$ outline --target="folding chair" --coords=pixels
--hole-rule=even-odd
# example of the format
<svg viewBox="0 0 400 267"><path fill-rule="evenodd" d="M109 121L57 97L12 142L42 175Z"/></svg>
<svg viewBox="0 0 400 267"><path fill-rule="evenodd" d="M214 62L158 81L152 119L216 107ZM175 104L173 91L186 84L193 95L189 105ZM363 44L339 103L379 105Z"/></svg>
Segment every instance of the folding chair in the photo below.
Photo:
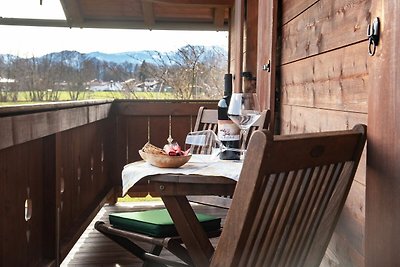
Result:
<svg viewBox="0 0 400 267"><path fill-rule="evenodd" d="M145 222L156 221L161 217L167 217L165 208L160 210L152 211L137 212L114 215L110 216L110 221L118 222L119 228L107 223L99 221L95 223L95 228L114 241L144 261L143 266L185 266L192 265L192 261L185 248L181 245L182 241L173 229L161 234L152 232L140 231L143 225L131 225L133 217L140 216ZM207 109L200 107L195 126L195 131L202 130L208 130L217 131L217 110ZM198 214L202 221L202 225L210 225L213 227L205 227L209 238L217 237L221 234L220 225L220 219L202 214ZM249 135L259 128L268 127L270 119L270 110L262 112L261 118L250 128ZM179 263L170 261L163 259L159 256L164 247L181 259L185 263ZM149 243L153 245L151 250L147 251L135 243L136 241ZM199 200L201 204L209 204L205 198ZM172 223L170 217L166 219L170 221L170 226ZM241 142L246 142L246 136ZM215 197L224 199L226 197ZM213 205L216 203L211 200Z"/></svg>
<svg viewBox="0 0 400 267"><path fill-rule="evenodd" d="M237 184L231 207L228 212L224 227L211 263L212 267L243 266L304 266L308 267L319 266L331 238L352 184L366 139L366 125L357 125L352 130L284 136L274 136L266 131L254 133L251 139L240 178Z"/></svg>
<svg viewBox="0 0 400 267"><path fill-rule="evenodd" d="M217 133L218 113L217 109L207 109L203 107L200 107L198 112L197 119L195 124L194 131L211 130ZM231 204L232 196L189 196L188 198L191 202L206 205L223 208L229 208ZM247 136L241 135L239 147L247 148L248 143L251 136L256 130L265 129L269 129L271 114L270 110L266 110L262 112L261 117L249 128ZM194 153L212 153L209 151L199 151L199 150ZM201 147L197 149L205 149Z"/></svg>

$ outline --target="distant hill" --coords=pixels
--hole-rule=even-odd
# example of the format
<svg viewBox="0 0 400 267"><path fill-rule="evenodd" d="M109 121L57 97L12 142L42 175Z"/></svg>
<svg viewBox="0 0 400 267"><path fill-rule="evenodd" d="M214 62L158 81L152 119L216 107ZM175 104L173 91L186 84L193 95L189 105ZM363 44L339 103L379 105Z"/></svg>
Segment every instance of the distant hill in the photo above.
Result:
<svg viewBox="0 0 400 267"><path fill-rule="evenodd" d="M135 65L140 64L144 61L151 61L156 52L148 51L127 52L117 53L89 52L91 53L81 53L77 51L69 51L65 50L67 51L55 52L45 55L39 58L41 59L50 58L55 61L61 62L61 61L69 65L75 66L84 60L94 60L108 62L117 63L115 64L130 63Z"/></svg>
<svg viewBox="0 0 400 267"><path fill-rule="evenodd" d="M85 54L86 59L87 58L94 58L100 61L112 62L114 63L121 64L126 62L134 64L140 64L144 61L152 61L152 57L157 53L153 51L137 51L135 52L131 52L111 53L93 52Z"/></svg>
<svg viewBox="0 0 400 267"><path fill-rule="evenodd" d="M92 59L100 61L108 62L112 62L117 64L121 64L127 62L135 65L140 64L144 61L148 62L152 62L154 57L157 55L157 51L135 51L116 53L107 53L99 52L81 53L77 51L72 51L64 50L66 51L56 52L50 53L37 58L41 59L50 58L55 61L62 62L69 65L73 66L77 66L84 60L88 60ZM17 56L8 55L0 54L3 58L8 60L17 58ZM227 54L227 51L219 47L206 47L206 49L217 49ZM173 51L168 53L161 53L162 56L173 56L177 51Z"/></svg>

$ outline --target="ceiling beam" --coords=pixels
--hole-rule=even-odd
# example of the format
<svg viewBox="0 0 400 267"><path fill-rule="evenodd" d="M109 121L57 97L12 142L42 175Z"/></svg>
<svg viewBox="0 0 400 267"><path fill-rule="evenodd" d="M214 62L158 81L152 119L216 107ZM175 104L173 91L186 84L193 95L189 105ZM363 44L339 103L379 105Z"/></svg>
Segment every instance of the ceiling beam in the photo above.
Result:
<svg viewBox="0 0 400 267"><path fill-rule="evenodd" d="M120 29L148 29L148 25L143 22L131 21L110 21L90 20L80 24L72 23L65 20L37 19L13 18L6 18L0 17L0 25L17 26L27 26L50 27L85 28L97 28ZM151 29L158 30L178 30L207 31L228 31L228 26L226 23L221 27L216 28L215 23L181 22L161 22L163 23L154 24Z"/></svg>
<svg viewBox="0 0 400 267"><path fill-rule="evenodd" d="M146 1L162 4L179 5L201 6L206 7L218 7L222 6L227 7L231 7L235 4L233 0L143 0Z"/></svg>
<svg viewBox="0 0 400 267"><path fill-rule="evenodd" d="M225 17L225 9L220 7L221 8L215 8L214 11L214 24L217 30L222 29L224 27Z"/></svg>
<svg viewBox="0 0 400 267"><path fill-rule="evenodd" d="M67 20L71 25L74 24L79 24L83 23L84 20L82 14L79 4L77 0L60 0L61 3Z"/></svg>
<svg viewBox="0 0 400 267"><path fill-rule="evenodd" d="M19 26L33 26L54 27L70 27L67 21L65 20L42 19L36 19L16 18L6 18L0 17L0 25Z"/></svg>
<svg viewBox="0 0 400 267"><path fill-rule="evenodd" d="M155 23L154 15L153 4L152 2L144 1L140 1L142 2L142 6L143 14L144 24L148 26L147 28L152 29Z"/></svg>

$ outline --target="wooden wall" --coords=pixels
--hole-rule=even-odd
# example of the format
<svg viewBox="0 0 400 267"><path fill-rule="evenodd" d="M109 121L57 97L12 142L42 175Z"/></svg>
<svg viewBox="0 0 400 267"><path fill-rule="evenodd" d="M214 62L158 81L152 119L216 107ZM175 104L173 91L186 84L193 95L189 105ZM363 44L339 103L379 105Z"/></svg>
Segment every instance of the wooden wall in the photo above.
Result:
<svg viewBox="0 0 400 267"><path fill-rule="evenodd" d="M184 103L180 101L116 101L112 103L99 101L99 103L59 105L45 105L40 108L36 106L29 110L25 107L0 109L0 266L57 266L67 254L107 199L114 200L116 195L120 195L121 171L125 164L139 159L138 150L147 142L150 130L150 141L157 146L163 147L169 134L169 116L171 115L171 136L182 145L187 133L193 129L199 107L216 108L217 101L189 101ZM29 203L27 208L32 210L25 215L25 204L27 199Z"/></svg>
<svg viewBox="0 0 400 267"><path fill-rule="evenodd" d="M367 26L370 22L370 0L351 1L347 0L302 0L282 0L279 7L278 45L277 82L277 91L280 96L279 115L280 134L287 134L352 128L357 123L367 124L369 77L368 58L368 44L366 40ZM365 152L342 215L323 262L323 266L364 266L365 208L365 179L366 159Z"/></svg>
<svg viewBox="0 0 400 267"><path fill-rule="evenodd" d="M49 105L44 105L41 110L27 110L23 107L12 110L2 109L0 115L0 253L0 266L56 266L64 258L100 208L112 186L109 177L111 155L110 138L113 131L109 117L111 103L101 103L97 105L64 108L60 105L49 112Z"/></svg>
<svg viewBox="0 0 400 267"><path fill-rule="evenodd" d="M114 168L113 183L116 188L121 188L121 171L126 164L136 161L141 159L138 152L148 141L159 147L163 147L166 143L171 128L171 135L183 148L185 143L185 139L188 132L192 131L196 120L199 107L203 106L209 108L216 109L217 105L217 101L208 101L200 102L190 101L186 102L178 101L115 101L114 106L114 113L116 121L115 129L116 133L116 138L115 142L117 145L115 153ZM121 196L122 191L118 190L116 195ZM171 125L169 122L171 116ZM134 187L139 191L138 187ZM140 196L141 194L135 194Z"/></svg>
<svg viewBox="0 0 400 267"><path fill-rule="evenodd" d="M253 76L257 76L257 51L258 29L257 25L258 15L258 0L235 0L235 5L231 12L231 20L229 28L230 34L229 49L230 53L229 60L229 72L233 74L234 80L234 92L240 92L243 88L244 79L241 76L242 72L251 72Z"/></svg>

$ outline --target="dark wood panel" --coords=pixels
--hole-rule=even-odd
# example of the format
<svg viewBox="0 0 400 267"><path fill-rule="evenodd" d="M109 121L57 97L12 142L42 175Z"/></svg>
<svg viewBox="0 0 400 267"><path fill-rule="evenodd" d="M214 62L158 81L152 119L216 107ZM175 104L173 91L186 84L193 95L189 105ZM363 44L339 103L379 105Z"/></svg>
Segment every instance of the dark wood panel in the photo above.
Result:
<svg viewBox="0 0 400 267"><path fill-rule="evenodd" d="M240 92L242 89L242 80L240 77L240 75L243 70L243 39L244 31L243 27L244 23L244 13L245 11L244 0L235 0L234 2L233 17L232 15L233 23L233 36L232 40L233 52L233 56L232 54L234 60L231 67L232 72L233 76L233 86L235 92Z"/></svg>
<svg viewBox="0 0 400 267"><path fill-rule="evenodd" d="M0 203L5 203L6 198L5 195L6 177L5 179L6 169L5 151L0 151ZM5 238L5 234L4 229L6 222L5 216L0 216L0 266L5 266L5 263L3 259L5 259L4 252L5 254L5 244L4 242ZM0 205L0 214L5 214L5 205Z"/></svg>
<svg viewBox="0 0 400 267"><path fill-rule="evenodd" d="M60 186L58 176L56 171L57 169L57 153L55 152L62 153L57 149L56 134L43 138L43 152L42 156L43 160L43 200L43 211L42 215L43 223L43 228L46 231L42 231L43 239L43 258L50 260L57 260L57 221L57 207L59 207L59 195Z"/></svg>
<svg viewBox="0 0 400 267"><path fill-rule="evenodd" d="M365 43L360 43L345 48L302 60L282 66L280 71L281 75L281 103L288 105L294 105L319 108L367 113L368 109L368 91L369 85L368 64Z"/></svg>
<svg viewBox="0 0 400 267"><path fill-rule="evenodd" d="M260 107L263 109L269 109L271 112L271 118L270 129L274 129L276 113L275 112L275 95L276 67L278 63L277 43L278 13L278 0L269 0L267 1L259 1L259 5L258 9L259 13L258 26L257 69L257 91L260 102ZM264 71L262 66L269 63L270 71Z"/></svg>
<svg viewBox="0 0 400 267"><path fill-rule="evenodd" d="M27 168L27 175L26 177L28 181L29 193L28 197L32 200L32 217L27 223L29 233L28 250L28 261L30 266L39 266L43 260L44 248L44 235L46 231L43 227L43 222L47 214L42 204L46 202L43 192L45 186L44 181L43 169L45 165L43 154L43 141L39 139L28 143L24 150L25 157L22 161L21 168ZM49 231L48 235L53 235Z"/></svg>
<svg viewBox="0 0 400 267"><path fill-rule="evenodd" d="M107 118L112 104L105 104L103 105L88 107L79 107L71 109L28 114L9 117L4 117L0 118L0 125L2 125L0 132L0 149L23 143L53 134L58 132L63 131L84 125L88 123Z"/></svg>
<svg viewBox="0 0 400 267"><path fill-rule="evenodd" d="M150 131L153 131L158 134L154 128L153 130L152 123L156 123L151 118L145 117L125 117L127 126L127 135L126 139L127 141L126 145L128 150L128 161L125 163L133 162L141 159L139 153L138 155L138 150L140 150L148 140L148 123L150 123ZM121 185L121 174L123 166L120 167L119 174L119 185ZM150 134L150 143L154 143L155 140L152 139Z"/></svg>
<svg viewBox="0 0 400 267"><path fill-rule="evenodd" d="M0 149L7 148L5 147L9 147L13 144L12 125L12 118L10 117L6 117L8 118L0 118L0 126L1 124L0 131Z"/></svg>
<svg viewBox="0 0 400 267"><path fill-rule="evenodd" d="M86 226L92 215L92 211L95 210L106 194L111 188L111 182L107 181L107 175L103 170L107 170L109 162L103 160L110 159L110 155L105 159L102 151L104 148L105 139L110 137L105 135L107 132L105 128L108 124L107 121L97 121L99 122L89 124L63 132L57 135L59 146L61 152L58 159L59 163L57 167L61 168L60 172L60 179L64 189L61 194L60 207L61 205L60 238L61 253L62 257L66 255ZM97 172L98 176L94 176Z"/></svg>
<svg viewBox="0 0 400 267"><path fill-rule="evenodd" d="M294 18L299 15L315 3L319 1L320 0L305 0L301 1L295 0L283 0L281 5L282 9L281 14L282 14L281 23L285 24Z"/></svg>
<svg viewBox="0 0 400 267"><path fill-rule="evenodd" d="M26 155L25 146L16 146L5 150L1 150L0 157L3 167L1 174L2 184L4 186L3 191L6 193L2 197L2 204L3 208L1 216L1 220L3 220L3 227L0 231L2 231L3 237L0 241L3 245L3 254L1 259L3 266L28 266L28 251L27 232L29 229L27 222L25 220L24 203L28 196L28 182L27 175L29 175L25 164L28 160Z"/></svg>
<svg viewBox="0 0 400 267"><path fill-rule="evenodd" d="M359 123L367 124L367 114L363 113L356 113L340 111L320 109L296 106L282 105L281 108L281 126L282 134L287 134L309 132L315 132L333 130L338 130L349 129Z"/></svg>
<svg viewBox="0 0 400 267"><path fill-rule="evenodd" d="M366 40L367 25L370 23L370 10L371 0L362 0L358 1L344 0L333 1L329 0L321 0L312 6L303 13L282 27L282 47L281 51L282 55L282 64L341 47L358 42ZM367 50L367 44L365 46Z"/></svg>
<svg viewBox="0 0 400 267"><path fill-rule="evenodd" d="M290 134L310 132L351 129L355 125L360 123L365 124L367 123L367 114L361 113L355 113L339 111L319 109L295 106L283 105L281 107L281 126L282 134ZM355 179L362 184L365 184L366 151L364 150Z"/></svg>
<svg viewBox="0 0 400 267"><path fill-rule="evenodd" d="M400 154L400 97L399 93L400 83L400 70L399 66L400 60L400 5L391 1L374 1L372 16L381 19L381 41L375 55L369 59L371 68L370 87L368 118L368 158L366 204L366 266L400 266L400 257L399 253L400 243L400 166L399 162Z"/></svg>
<svg viewBox="0 0 400 267"><path fill-rule="evenodd" d="M245 36L244 57L244 62L243 71L251 72L253 76L257 76L257 52L258 36L257 38L258 30L258 0L247 0L247 5L245 25L245 32L246 38Z"/></svg>
<svg viewBox="0 0 400 267"><path fill-rule="evenodd" d="M109 99L107 100L90 100L70 101L54 102L35 104L28 104L12 106L2 106L0 110L0 117L6 117L19 115L26 114L30 114L34 113L43 112L55 111L74 108L83 107L93 106L106 104L110 104L115 100Z"/></svg>
<svg viewBox="0 0 400 267"><path fill-rule="evenodd" d="M206 101L202 102L196 101L155 101L117 101L114 103L113 110L114 114L123 115L146 116L154 116L167 115L182 116L197 115L197 111L199 107L204 106L208 108L212 108L217 106L217 101Z"/></svg>

